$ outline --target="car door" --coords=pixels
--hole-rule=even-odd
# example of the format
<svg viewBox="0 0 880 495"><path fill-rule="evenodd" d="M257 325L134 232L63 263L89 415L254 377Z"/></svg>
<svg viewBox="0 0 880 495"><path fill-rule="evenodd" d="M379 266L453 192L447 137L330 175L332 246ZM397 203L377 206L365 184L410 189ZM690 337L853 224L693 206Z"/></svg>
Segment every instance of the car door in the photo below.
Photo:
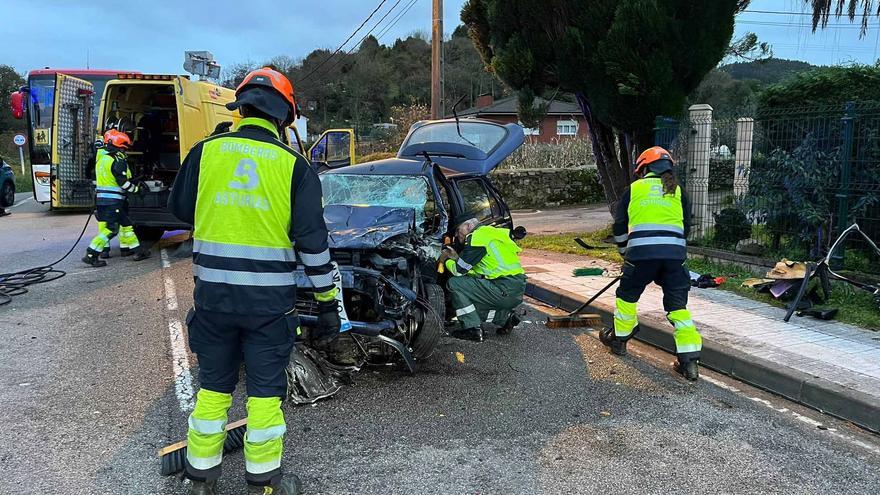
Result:
<svg viewBox="0 0 880 495"><path fill-rule="evenodd" d="M348 166L356 163L355 148L355 138L353 129L332 129L324 132L310 149L309 154L310 160L313 166L320 172L327 170Z"/></svg>
<svg viewBox="0 0 880 495"><path fill-rule="evenodd" d="M507 228L512 228L509 214L503 206L494 190L483 177L470 177L454 180L461 202L461 213L477 219L481 224Z"/></svg>

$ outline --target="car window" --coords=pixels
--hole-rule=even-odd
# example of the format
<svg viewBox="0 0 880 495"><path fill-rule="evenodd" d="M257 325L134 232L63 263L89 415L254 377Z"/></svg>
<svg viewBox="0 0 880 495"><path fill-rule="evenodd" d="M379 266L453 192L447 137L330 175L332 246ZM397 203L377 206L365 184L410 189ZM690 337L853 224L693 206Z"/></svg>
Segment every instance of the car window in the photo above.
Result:
<svg viewBox="0 0 880 495"><path fill-rule="evenodd" d="M503 126L482 122L470 122L462 121L459 126L452 122L442 122L427 124L414 130L402 147L406 147L415 144L430 143L453 143L475 147L486 153L490 153L494 149L505 139L508 131Z"/></svg>
<svg viewBox="0 0 880 495"><path fill-rule="evenodd" d="M417 225L422 225L425 220L436 213L437 208L432 189L427 180L421 176L388 175L326 174L320 175L325 205L374 206L415 209Z"/></svg>
<svg viewBox="0 0 880 495"><path fill-rule="evenodd" d="M482 182L476 179L459 181L458 186L464 205L464 212L482 221L493 217L493 210L498 210L498 206L494 199L488 192Z"/></svg>

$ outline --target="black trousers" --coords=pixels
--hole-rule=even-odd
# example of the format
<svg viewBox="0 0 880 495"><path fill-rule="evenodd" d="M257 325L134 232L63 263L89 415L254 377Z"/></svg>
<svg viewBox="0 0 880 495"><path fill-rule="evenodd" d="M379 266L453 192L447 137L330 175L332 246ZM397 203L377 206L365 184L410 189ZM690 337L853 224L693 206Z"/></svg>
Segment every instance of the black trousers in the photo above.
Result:
<svg viewBox="0 0 880 495"><path fill-rule="evenodd" d="M636 303L648 285L653 282L660 286L663 290L664 295L663 299L664 311L669 312L686 309L690 287L690 276L682 260L642 260L633 262L625 261L622 277L616 293L617 297L627 302Z"/></svg>
<svg viewBox="0 0 880 495"><path fill-rule="evenodd" d="M199 377L202 388L221 393L232 393L239 380L239 370L242 359L245 363L247 392L249 397L285 397L287 392L287 378L284 370L289 362L299 325L298 317L293 313L269 316L253 316L190 310L187 319L190 348L199 358Z"/></svg>

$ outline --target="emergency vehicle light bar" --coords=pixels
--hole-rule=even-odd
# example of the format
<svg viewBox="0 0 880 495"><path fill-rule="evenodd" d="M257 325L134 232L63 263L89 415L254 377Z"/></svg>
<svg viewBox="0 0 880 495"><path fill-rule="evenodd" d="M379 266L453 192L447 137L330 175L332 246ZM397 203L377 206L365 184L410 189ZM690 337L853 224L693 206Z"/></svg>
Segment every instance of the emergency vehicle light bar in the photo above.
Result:
<svg viewBox="0 0 880 495"><path fill-rule="evenodd" d="M148 80L157 80L168 81L172 80L177 76L173 75L149 74L125 74L121 73L117 75L118 79Z"/></svg>

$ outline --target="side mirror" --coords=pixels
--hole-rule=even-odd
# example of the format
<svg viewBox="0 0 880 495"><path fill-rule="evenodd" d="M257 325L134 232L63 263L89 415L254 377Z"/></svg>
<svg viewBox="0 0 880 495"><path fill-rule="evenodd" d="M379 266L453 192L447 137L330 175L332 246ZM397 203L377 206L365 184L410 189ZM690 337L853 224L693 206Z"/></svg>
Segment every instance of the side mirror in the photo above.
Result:
<svg viewBox="0 0 880 495"><path fill-rule="evenodd" d="M514 229L511 233L511 238L516 241L524 239L527 235L527 231L525 227L519 226Z"/></svg>
<svg viewBox="0 0 880 495"><path fill-rule="evenodd" d="M10 103L12 114L15 119L22 119L24 116L26 108L26 102L25 93L21 91L10 94Z"/></svg>

